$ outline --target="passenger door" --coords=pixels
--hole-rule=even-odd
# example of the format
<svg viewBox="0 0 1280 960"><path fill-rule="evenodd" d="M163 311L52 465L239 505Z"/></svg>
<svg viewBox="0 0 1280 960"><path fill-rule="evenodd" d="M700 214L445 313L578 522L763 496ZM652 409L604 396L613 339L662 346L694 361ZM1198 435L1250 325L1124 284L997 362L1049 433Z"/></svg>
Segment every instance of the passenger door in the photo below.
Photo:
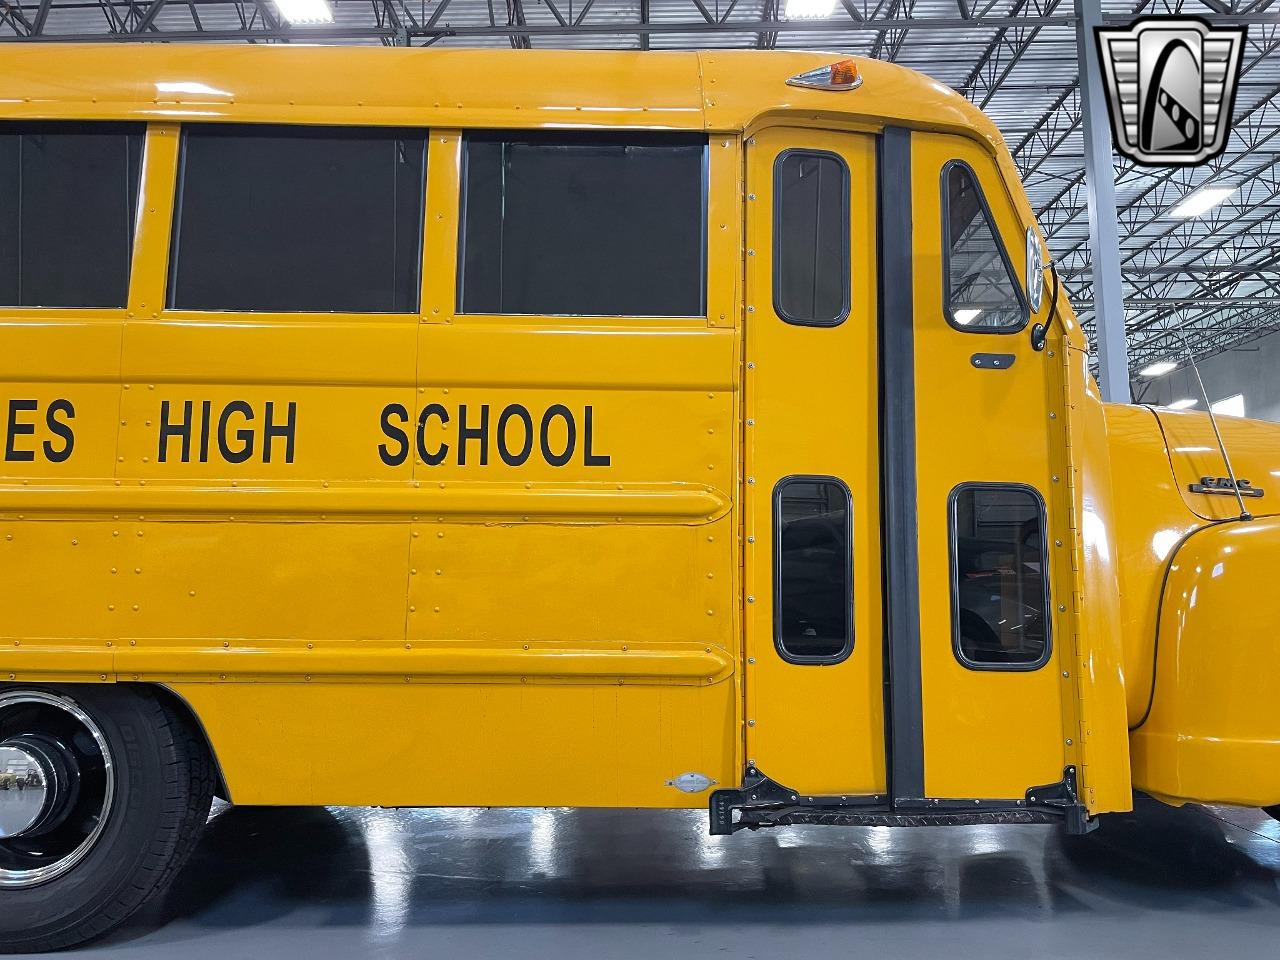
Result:
<svg viewBox="0 0 1280 960"><path fill-rule="evenodd" d="M918 513L919 654L924 796L931 798L1020 799L1030 786L1059 782L1071 752L1069 677L1072 668L1067 624L1069 563L1065 457L1065 417L1059 340L1054 330L1042 350L1033 346L1032 325L1048 318L1048 303L1032 318L1025 292L1025 233L991 153L964 137L911 133L916 504Z"/></svg>
<svg viewBox="0 0 1280 960"><path fill-rule="evenodd" d="M746 748L749 768L800 793L811 795L882 794L885 789L879 518L875 139L871 136L776 127L761 131L747 143L745 429Z"/></svg>

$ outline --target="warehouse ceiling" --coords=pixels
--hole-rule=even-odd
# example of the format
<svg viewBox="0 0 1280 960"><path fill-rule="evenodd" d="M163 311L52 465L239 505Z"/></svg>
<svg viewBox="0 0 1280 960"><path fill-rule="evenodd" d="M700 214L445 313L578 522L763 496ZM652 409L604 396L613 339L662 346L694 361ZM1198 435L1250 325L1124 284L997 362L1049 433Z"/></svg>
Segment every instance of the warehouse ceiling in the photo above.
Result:
<svg viewBox="0 0 1280 960"><path fill-rule="evenodd" d="M654 49L723 48L806 48L846 52L902 63L948 83L986 111L1003 130L1072 298L1089 328L1092 320L1087 202L1074 0L835 0L833 11L818 19L798 18L824 8L831 0L329 0L333 23L289 25L275 0L0 0L0 38L17 42L36 40L182 40ZM1115 175L1132 371L1191 349L1199 358L1240 347L1280 325L1280 0L1195 0L1163 3L1102 0L1105 21L1122 25L1141 15L1184 14L1249 26L1232 129L1226 152L1203 167L1146 169L1117 158ZM1203 216L1182 219L1170 209L1205 183L1236 188L1233 195ZM278 0L283 3L317 4L322 0Z"/></svg>

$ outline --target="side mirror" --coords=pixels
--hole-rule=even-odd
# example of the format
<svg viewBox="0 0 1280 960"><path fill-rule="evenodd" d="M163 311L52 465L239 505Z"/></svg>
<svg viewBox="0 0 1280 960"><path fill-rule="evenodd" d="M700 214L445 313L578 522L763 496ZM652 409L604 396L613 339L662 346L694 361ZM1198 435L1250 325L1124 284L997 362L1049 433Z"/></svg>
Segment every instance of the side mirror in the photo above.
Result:
<svg viewBox="0 0 1280 960"><path fill-rule="evenodd" d="M1042 304L1044 288L1044 263L1042 246L1033 226L1026 229L1026 293L1031 315L1038 313Z"/></svg>

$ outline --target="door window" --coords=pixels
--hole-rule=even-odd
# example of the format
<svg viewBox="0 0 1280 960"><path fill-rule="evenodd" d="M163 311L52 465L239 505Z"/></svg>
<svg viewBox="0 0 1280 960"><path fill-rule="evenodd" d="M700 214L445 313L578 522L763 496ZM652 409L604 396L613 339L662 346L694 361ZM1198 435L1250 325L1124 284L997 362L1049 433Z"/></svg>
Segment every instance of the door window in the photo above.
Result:
<svg viewBox="0 0 1280 960"><path fill-rule="evenodd" d="M845 320L850 308L850 253L849 170L843 159L831 152L787 149L774 164L774 296L776 313L787 322L804 325L833 326Z"/></svg>
<svg viewBox="0 0 1280 960"><path fill-rule="evenodd" d="M853 647L852 604L852 508L849 490L841 481L828 477L787 477L775 487L775 643L783 658L796 663L835 663L845 658Z"/></svg>
<svg viewBox="0 0 1280 960"><path fill-rule="evenodd" d="M966 484L954 491L951 498L953 637L956 654L964 665L977 669L1033 669L1045 663L1049 653L1047 557L1045 551L1045 518L1043 501L1034 489L1020 485Z"/></svg>
<svg viewBox="0 0 1280 960"><path fill-rule="evenodd" d="M996 232L990 211L972 170L963 162L953 161L943 168L944 278L945 315L952 326L968 332L1009 333L1022 329L1029 316L1015 273Z"/></svg>

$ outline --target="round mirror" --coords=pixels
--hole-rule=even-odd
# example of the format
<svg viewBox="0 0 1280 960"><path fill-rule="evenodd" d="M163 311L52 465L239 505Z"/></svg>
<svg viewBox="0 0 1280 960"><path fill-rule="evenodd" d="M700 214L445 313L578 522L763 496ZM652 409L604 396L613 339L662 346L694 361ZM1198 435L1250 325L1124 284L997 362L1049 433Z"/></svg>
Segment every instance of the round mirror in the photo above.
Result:
<svg viewBox="0 0 1280 960"><path fill-rule="evenodd" d="M1029 305L1032 314L1038 313L1041 307L1044 288L1044 271L1045 267L1041 244L1034 228L1029 226L1026 231L1026 292Z"/></svg>

